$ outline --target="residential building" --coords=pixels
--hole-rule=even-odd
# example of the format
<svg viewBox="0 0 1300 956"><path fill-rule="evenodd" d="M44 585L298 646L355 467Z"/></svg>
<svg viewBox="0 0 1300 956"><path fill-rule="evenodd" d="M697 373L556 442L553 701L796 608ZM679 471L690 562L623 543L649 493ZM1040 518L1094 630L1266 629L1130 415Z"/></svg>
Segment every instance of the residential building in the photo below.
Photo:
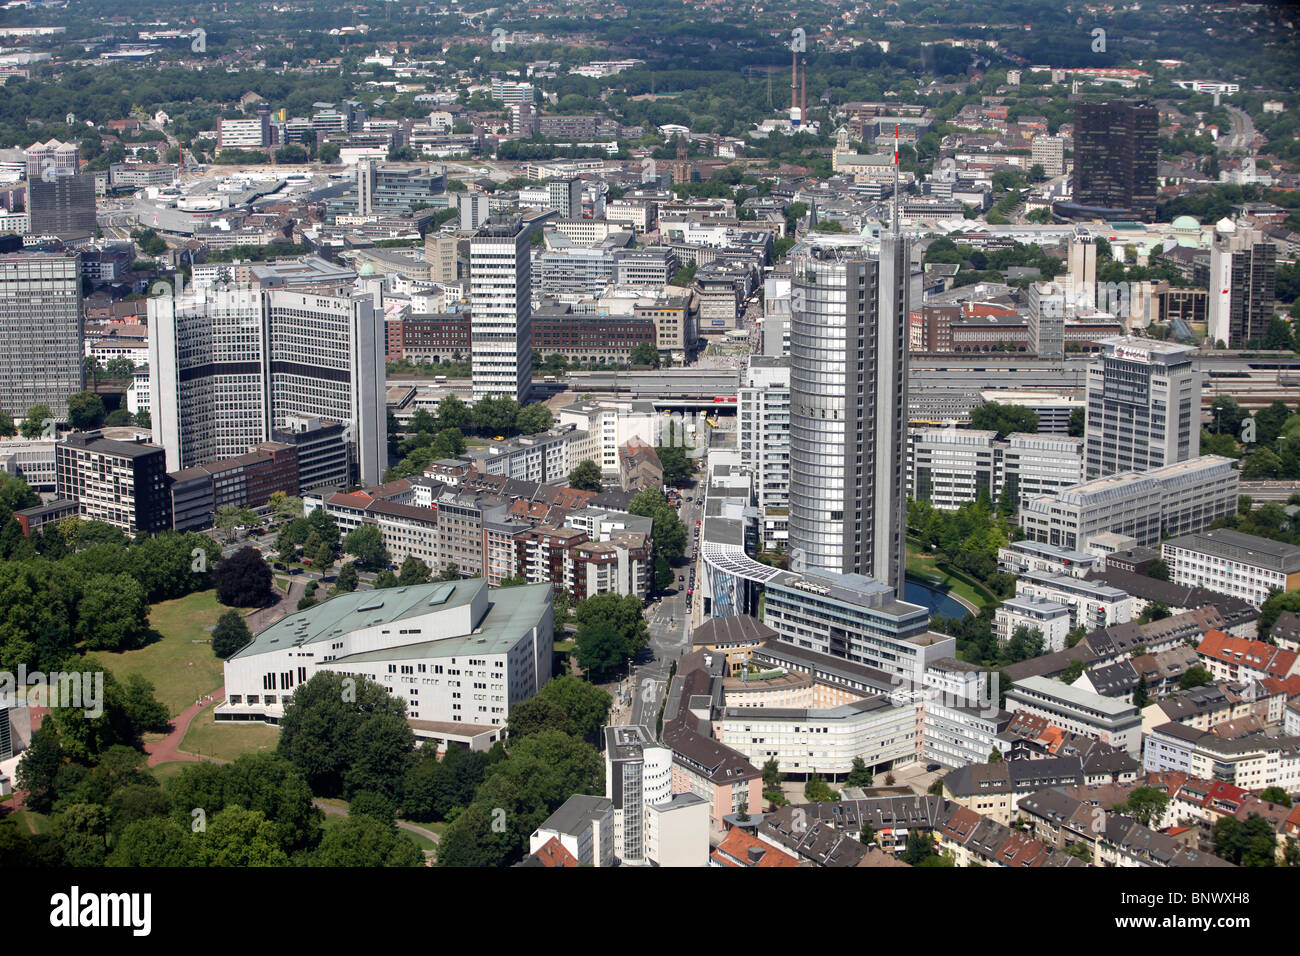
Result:
<svg viewBox="0 0 1300 956"><path fill-rule="evenodd" d="M1043 166L1044 175L1050 178L1062 175L1064 171L1064 137L1058 136L1039 135L1032 138L1031 145L1031 164Z"/></svg>
<svg viewBox="0 0 1300 956"><path fill-rule="evenodd" d="M1131 597L1119 589L1094 580L1027 570L1016 579L1016 594L1018 598L1064 605L1069 609L1069 629L1082 626L1089 631L1129 622L1133 615L1133 602Z"/></svg>
<svg viewBox="0 0 1300 956"><path fill-rule="evenodd" d="M1002 602L996 610L995 631L1000 645L1005 646L1021 627L1040 633L1044 640L1044 649L1048 652L1057 652L1065 649L1067 635L1071 628L1071 609L1067 605L1051 601L1015 598L1011 598Z"/></svg>
<svg viewBox="0 0 1300 956"><path fill-rule="evenodd" d="M1196 648L1202 662L1218 680L1237 681L1263 680L1269 678L1285 679L1300 671L1300 655L1295 651L1281 648L1263 641L1237 637L1212 629L1207 632Z"/></svg>
<svg viewBox="0 0 1300 956"><path fill-rule="evenodd" d="M1276 785L1289 793L1300 787L1300 738L1268 736L1257 731L1235 736L1221 736L1212 730L1200 730L1182 723L1167 723L1153 728L1147 736L1143 755L1144 767L1148 773L1174 772L1257 791Z"/></svg>
<svg viewBox="0 0 1300 956"><path fill-rule="evenodd" d="M764 548L783 547L788 540L790 476L790 369L789 359L755 356L750 359L738 393L737 446L740 450L742 465L754 475L754 490L762 522L760 533Z"/></svg>
<svg viewBox="0 0 1300 956"><path fill-rule="evenodd" d="M618 448L620 485L624 491L637 492L648 489L658 491L664 487L664 477L663 468L654 447L638 438L634 437Z"/></svg>
<svg viewBox="0 0 1300 956"><path fill-rule="evenodd" d="M1099 568L1101 561L1097 556L1034 541L1023 540L1014 542L998 551L999 570L1017 576L1032 571L1056 575L1065 575L1082 578L1090 572Z"/></svg>

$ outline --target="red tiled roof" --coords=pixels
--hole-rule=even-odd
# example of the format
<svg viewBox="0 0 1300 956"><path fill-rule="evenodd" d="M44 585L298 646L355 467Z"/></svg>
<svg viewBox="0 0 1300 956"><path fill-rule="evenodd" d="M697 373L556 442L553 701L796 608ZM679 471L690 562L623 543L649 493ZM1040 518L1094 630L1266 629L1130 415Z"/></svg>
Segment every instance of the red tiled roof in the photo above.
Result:
<svg viewBox="0 0 1300 956"><path fill-rule="evenodd" d="M533 854L544 866L551 868L575 868L579 866L579 862L568 849L564 847L557 837L552 837Z"/></svg>
<svg viewBox="0 0 1300 956"><path fill-rule="evenodd" d="M759 867L794 867L798 865L797 859L781 850L759 839L742 827L733 827L716 850L710 855L713 860L723 866L736 868ZM749 854L751 849L758 849L763 855L755 862L751 861Z"/></svg>

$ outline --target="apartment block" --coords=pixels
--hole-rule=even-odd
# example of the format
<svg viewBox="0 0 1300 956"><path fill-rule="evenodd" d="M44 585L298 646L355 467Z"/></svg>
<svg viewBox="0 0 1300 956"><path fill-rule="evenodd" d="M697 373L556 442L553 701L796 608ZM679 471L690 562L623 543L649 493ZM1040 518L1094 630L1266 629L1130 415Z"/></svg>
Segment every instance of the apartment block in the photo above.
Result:
<svg viewBox="0 0 1300 956"><path fill-rule="evenodd" d="M1069 610L1069 629L1081 626L1088 631L1129 622L1132 618L1133 599L1118 588L1095 581L1082 579L1067 575L1056 575L1034 571L1022 573L1016 582L1016 594L1018 598L1049 602L1066 606Z"/></svg>

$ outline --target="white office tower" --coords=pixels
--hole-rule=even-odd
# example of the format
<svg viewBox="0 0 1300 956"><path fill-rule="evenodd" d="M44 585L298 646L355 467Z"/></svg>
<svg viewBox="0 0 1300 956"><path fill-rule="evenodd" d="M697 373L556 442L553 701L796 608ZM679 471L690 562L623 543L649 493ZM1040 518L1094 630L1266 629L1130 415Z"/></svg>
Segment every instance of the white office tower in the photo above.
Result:
<svg viewBox="0 0 1300 956"><path fill-rule="evenodd" d="M1090 479L1127 471L1148 471L1199 456L1200 427L1201 373L1193 366L1194 347L1145 338L1115 337L1100 340L1104 351L1088 365L1087 391L1085 476Z"/></svg>
<svg viewBox="0 0 1300 956"><path fill-rule="evenodd" d="M374 195L376 184L376 168L374 160L362 159L357 164L357 214L361 216L374 216Z"/></svg>
<svg viewBox="0 0 1300 956"><path fill-rule="evenodd" d="M532 381L531 283L530 232L517 217L488 220L470 241L471 341L473 398L507 396L523 403L527 401Z"/></svg>
<svg viewBox="0 0 1300 956"><path fill-rule="evenodd" d="M673 751L655 741L648 728L642 725L606 726L605 773L606 798L613 802L614 830L614 854L622 865L685 866L704 866L708 864L710 802L689 791L674 795L672 791Z"/></svg>
<svg viewBox="0 0 1300 956"><path fill-rule="evenodd" d="M791 385L791 476L789 534L792 570L860 574L877 579L902 592L905 537L906 381L908 338L910 241L895 235L881 236L879 253L868 250L862 237L811 236L794 249L790 347Z"/></svg>
<svg viewBox="0 0 1300 956"><path fill-rule="evenodd" d="M1264 233L1250 227L1233 223L1225 219L1217 225L1211 252L1208 283L1209 293L1207 340L1209 346L1221 341L1229 348L1247 348L1262 341L1276 310L1276 281L1278 250Z"/></svg>
<svg viewBox="0 0 1300 956"><path fill-rule="evenodd" d="M789 354L791 293L791 280L786 277L771 276L765 279L763 290L764 315L762 322L762 354L771 357L781 357Z"/></svg>
<svg viewBox="0 0 1300 956"><path fill-rule="evenodd" d="M178 298L168 296L149 299L148 308L153 441L165 447L168 472L247 453L293 416L321 417L343 423L358 481L369 486L380 482L387 464L387 452L383 317L375 311L372 297L336 292L236 288L188 291Z"/></svg>

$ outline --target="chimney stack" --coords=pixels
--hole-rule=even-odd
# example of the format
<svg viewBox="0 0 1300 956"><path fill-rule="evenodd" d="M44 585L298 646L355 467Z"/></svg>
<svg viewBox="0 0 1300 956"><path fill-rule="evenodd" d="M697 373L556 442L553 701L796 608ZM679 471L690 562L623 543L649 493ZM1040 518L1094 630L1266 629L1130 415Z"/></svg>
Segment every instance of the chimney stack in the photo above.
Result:
<svg viewBox="0 0 1300 956"><path fill-rule="evenodd" d="M806 109L806 56L803 60L800 114L800 125L806 127L808 123Z"/></svg>

